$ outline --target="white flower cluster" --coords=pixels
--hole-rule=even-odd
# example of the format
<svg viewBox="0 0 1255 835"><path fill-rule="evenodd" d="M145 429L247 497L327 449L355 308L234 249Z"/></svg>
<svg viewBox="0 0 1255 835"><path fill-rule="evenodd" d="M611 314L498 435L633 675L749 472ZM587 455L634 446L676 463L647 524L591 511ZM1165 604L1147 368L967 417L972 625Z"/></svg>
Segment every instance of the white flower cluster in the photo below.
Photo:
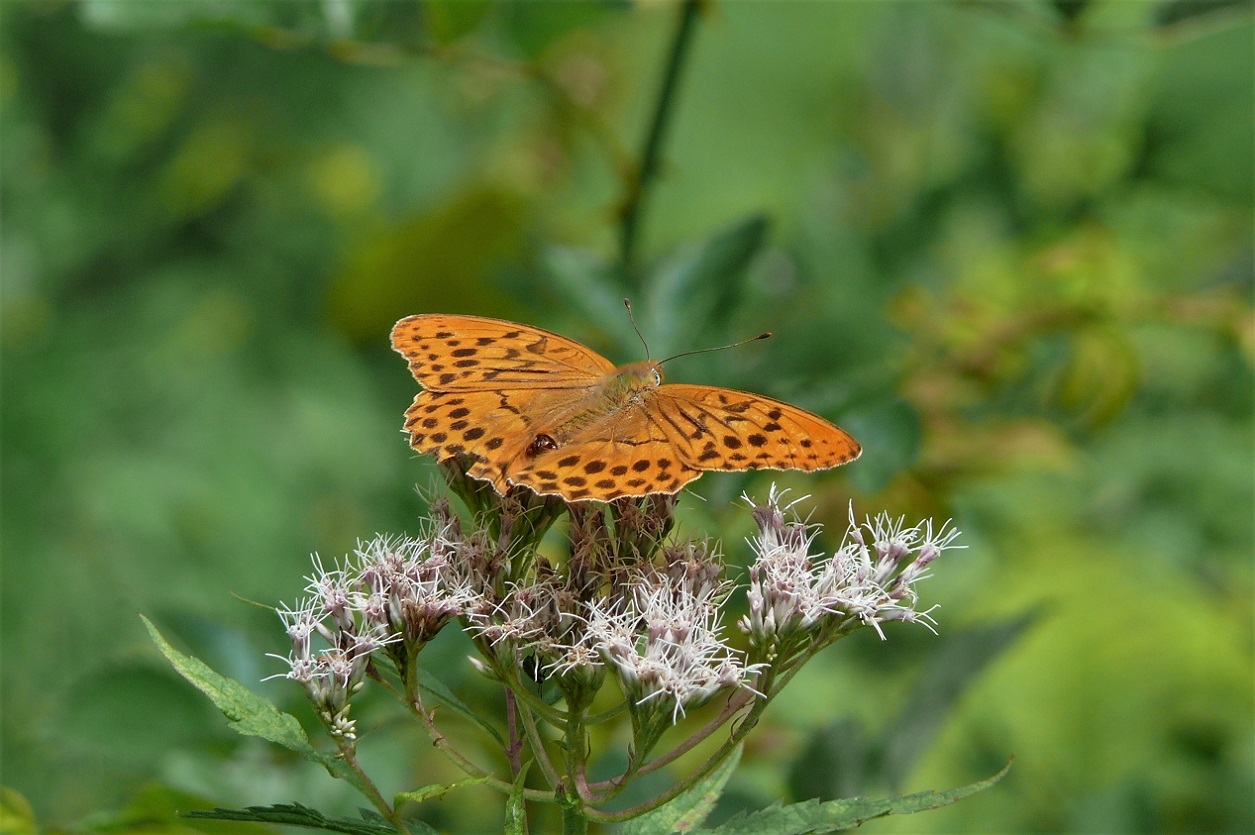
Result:
<svg viewBox="0 0 1255 835"><path fill-rule="evenodd" d="M353 722L347 718L348 698L360 688L371 656L376 650L405 641L427 641L450 619L461 612L469 595L456 583L449 583L447 542L438 533L421 539L379 537L360 546L344 565L327 570L315 554L315 573L307 578L306 597L295 606L278 608L293 649L287 657L276 656L289 664L289 671L281 675L301 683L334 731L350 740L354 738ZM315 646L316 635L322 646Z"/></svg>
<svg viewBox="0 0 1255 835"><path fill-rule="evenodd" d="M892 620L920 622L932 630L931 608L917 613L915 583L927 576L926 567L943 551L952 547L959 531L944 524L934 532L931 519L908 528L901 517L895 520L884 513L857 523L851 505L849 526L842 546L830 557L810 552L820 527L784 517L798 501L780 508L784 496L773 487L765 505L751 504L759 532L749 540L757 558L750 569L749 612L738 624L750 635L755 647L765 647L822 629L839 633L854 625L870 625L884 638L880 623Z"/></svg>
<svg viewBox="0 0 1255 835"><path fill-rule="evenodd" d="M688 708L700 706L721 691L743 686L758 667L744 665L740 652L727 644L722 635L721 606L731 589L725 584L694 584L686 578L648 571L629 584L627 593L617 599L590 604L585 637L588 646L614 669L624 689L638 706L654 701L671 713L673 724Z"/></svg>
<svg viewBox="0 0 1255 835"><path fill-rule="evenodd" d="M482 668L508 684L525 666L558 683L569 702L593 699L607 672L613 673L640 716L679 718L719 694L741 688L753 692L766 665L786 665L862 625L878 631L886 620L917 621L932 629L931 609L917 612L915 586L938 555L952 546L958 530L926 522L910 527L883 514L858 524L852 513L843 545L831 557L811 552L820 528L786 516L798 502L782 505L784 495L773 486L764 505L751 504L759 532L749 540L757 558L749 570L748 612L737 624L751 638L749 656L730 645L723 632L723 610L732 589L715 548L698 540L663 544L658 558L630 566L588 557L582 574L542 565L513 580L509 548L493 549L486 527L464 535L455 519L447 514L419 539L380 537L359 547L344 565L327 570L317 558L301 604L278 610L293 645L287 677L302 683L332 730L352 740L353 724L347 717L349 697L362 685L372 653L383 648L404 679L420 649L453 619L461 617L487 659ZM601 564L605 573L587 572L587 565Z"/></svg>

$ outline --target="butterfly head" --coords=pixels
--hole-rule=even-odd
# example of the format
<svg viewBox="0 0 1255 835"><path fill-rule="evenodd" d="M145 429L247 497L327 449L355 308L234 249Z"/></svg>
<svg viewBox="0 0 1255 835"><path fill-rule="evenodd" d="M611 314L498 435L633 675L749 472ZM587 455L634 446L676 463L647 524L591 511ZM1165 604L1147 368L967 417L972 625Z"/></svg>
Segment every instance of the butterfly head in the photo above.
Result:
<svg viewBox="0 0 1255 835"><path fill-rule="evenodd" d="M615 373L607 378L604 394L610 402L620 405L637 392L658 387L662 384L663 377L660 363L650 360L620 366Z"/></svg>

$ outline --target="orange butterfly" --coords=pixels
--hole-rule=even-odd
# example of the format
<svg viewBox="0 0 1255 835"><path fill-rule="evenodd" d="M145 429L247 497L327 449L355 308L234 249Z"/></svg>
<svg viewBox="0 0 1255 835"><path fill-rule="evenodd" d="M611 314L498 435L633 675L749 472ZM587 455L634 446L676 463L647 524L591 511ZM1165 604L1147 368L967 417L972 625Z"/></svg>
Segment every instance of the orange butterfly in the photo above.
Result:
<svg viewBox="0 0 1255 835"><path fill-rule="evenodd" d="M391 332L392 347L407 358L412 374L424 388L405 414L411 448L443 460L464 455L469 460L468 475L489 482L503 495L514 484L571 501L675 493L706 470L794 469L812 471L835 467L859 457L861 446L842 429L802 409L758 395L708 386L663 383L660 363L652 360L619 366L574 341L542 329L501 320L462 315L426 314L400 319Z"/></svg>

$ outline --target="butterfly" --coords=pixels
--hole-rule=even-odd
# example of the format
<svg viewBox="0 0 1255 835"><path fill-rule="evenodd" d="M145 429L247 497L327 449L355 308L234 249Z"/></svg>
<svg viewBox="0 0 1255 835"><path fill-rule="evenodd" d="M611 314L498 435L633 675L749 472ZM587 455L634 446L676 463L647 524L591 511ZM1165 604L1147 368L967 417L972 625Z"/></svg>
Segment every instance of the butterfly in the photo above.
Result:
<svg viewBox="0 0 1255 835"><path fill-rule="evenodd" d="M856 459L861 446L841 428L800 408L759 395L710 386L663 383L661 362L650 360L619 366L579 343L543 329L501 320L466 315L424 314L400 319L391 332L391 346L406 358L413 375L423 388L407 411L404 426L412 448L440 459L463 458L469 476L491 483L501 495L517 484L570 502L675 493L705 471L786 470L822 471Z"/></svg>

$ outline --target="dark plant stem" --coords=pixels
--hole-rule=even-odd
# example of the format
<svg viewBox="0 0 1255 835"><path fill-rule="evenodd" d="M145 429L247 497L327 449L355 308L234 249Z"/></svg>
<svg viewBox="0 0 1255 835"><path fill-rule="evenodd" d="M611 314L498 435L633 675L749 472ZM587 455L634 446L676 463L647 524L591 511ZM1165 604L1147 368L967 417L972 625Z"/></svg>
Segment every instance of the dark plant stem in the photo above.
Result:
<svg viewBox="0 0 1255 835"><path fill-rule="evenodd" d="M507 757L510 765L512 778L516 778L521 770L521 762L522 740L518 732L517 721L517 707L515 703L514 691L507 689L505 694L509 744L508 742Z"/></svg>
<svg viewBox="0 0 1255 835"><path fill-rule="evenodd" d="M630 281L635 259L637 232L648 187L656 176L663 141L672 110L672 105L684 60L688 52L702 0L684 0L671 46L667 65L640 160L629 181L621 212L619 265L624 276Z"/></svg>

